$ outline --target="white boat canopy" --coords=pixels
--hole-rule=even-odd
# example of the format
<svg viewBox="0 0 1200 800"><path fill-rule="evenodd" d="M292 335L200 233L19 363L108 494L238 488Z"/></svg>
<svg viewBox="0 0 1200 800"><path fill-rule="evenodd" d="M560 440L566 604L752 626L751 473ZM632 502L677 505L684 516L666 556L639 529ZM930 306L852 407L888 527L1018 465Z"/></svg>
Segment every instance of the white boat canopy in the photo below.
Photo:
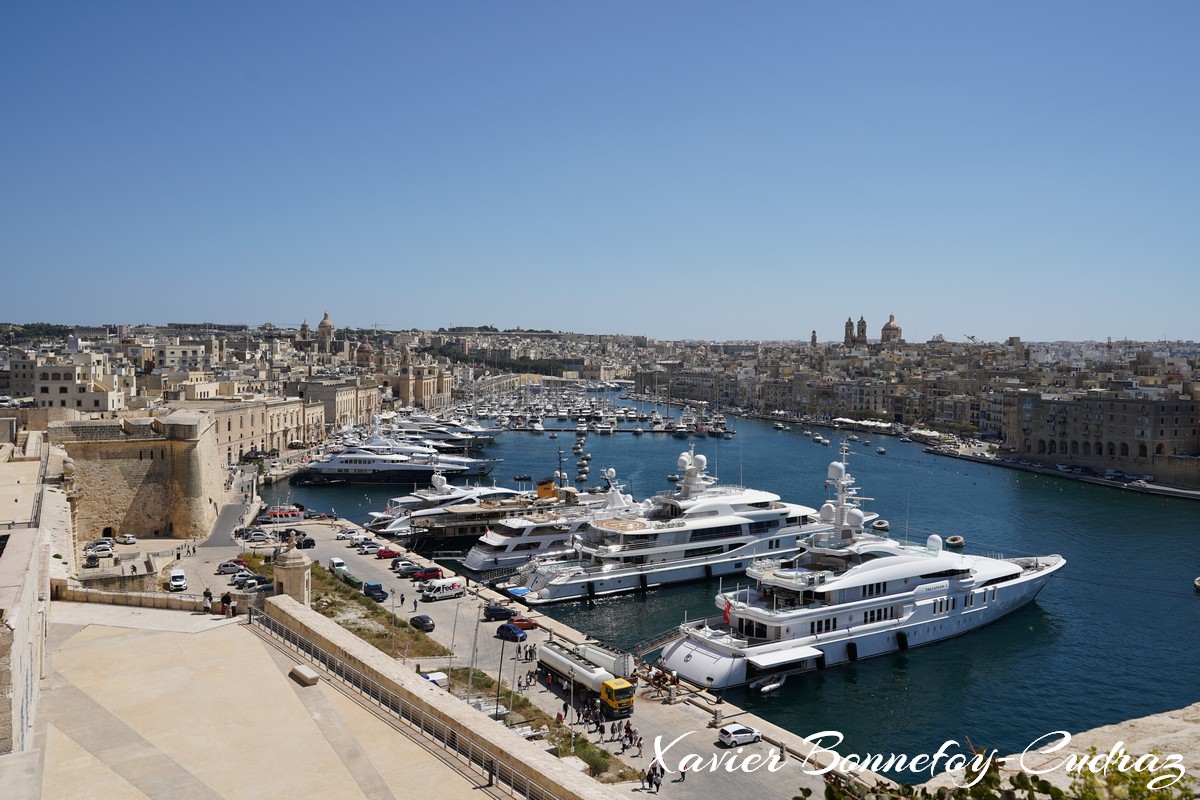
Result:
<svg viewBox="0 0 1200 800"><path fill-rule="evenodd" d="M761 669L769 669L809 658L816 658L824 655L823 651L813 647L801 646L755 655L748 658L749 663Z"/></svg>

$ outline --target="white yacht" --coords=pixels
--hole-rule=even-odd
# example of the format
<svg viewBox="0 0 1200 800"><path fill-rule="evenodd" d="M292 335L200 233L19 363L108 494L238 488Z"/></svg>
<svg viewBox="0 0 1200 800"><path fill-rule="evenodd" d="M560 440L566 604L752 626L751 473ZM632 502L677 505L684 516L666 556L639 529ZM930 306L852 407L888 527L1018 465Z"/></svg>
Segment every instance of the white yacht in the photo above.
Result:
<svg viewBox="0 0 1200 800"><path fill-rule="evenodd" d="M464 559L463 566L472 571L479 572L517 567L536 557L574 552L571 546L573 539L589 521L631 508L634 504L631 495L625 494L615 480L616 474L611 468L605 471L607 489L603 494L603 500L598 502L586 496L581 504L561 506L530 515L505 517L489 523L485 532L471 548Z"/></svg>
<svg viewBox="0 0 1200 800"><path fill-rule="evenodd" d="M831 529L831 525L819 523L816 509L781 501L779 496L771 492L717 484L706 472L706 456L694 454L694 447L680 455L678 463L682 476L675 489L655 495L635 507L593 519L579 532L571 554L532 560L498 588L530 605L649 589L668 584L744 572L755 558L799 553L803 537L818 528Z"/></svg>
<svg viewBox="0 0 1200 800"><path fill-rule="evenodd" d="M499 497L520 496L521 491L500 486L457 486L449 483L443 474L433 474L430 488L418 489L407 495L389 499L383 512L369 512L369 520L364 526L366 530L378 533L388 532L390 527L398 521L404 523L391 531L390 535L398 535L396 531L407 526L409 518L415 513L457 504L472 502Z"/></svg>
<svg viewBox="0 0 1200 800"><path fill-rule="evenodd" d="M665 646L658 664L699 687L721 688L762 681L907 649L963 634L1000 618L1030 602L1066 561L1059 555L1005 559L945 551L940 537L932 534L924 543L909 545L870 532L845 465L846 444L842 444L842 460L831 463L827 476L837 489L837 499L822 506L821 519L833 523L828 530L810 536L800 555L755 560L746 572L756 585L717 593L715 603L722 615L682 624L677 637Z"/></svg>
<svg viewBox="0 0 1200 800"><path fill-rule="evenodd" d="M448 457L441 455L410 455L398 452L384 452L355 448L348 449L310 462L304 469L291 476L290 482L295 485L330 485L348 483L401 483L430 484L434 475L438 474L449 477L486 476L494 467L497 461L489 459L468 459L464 457Z"/></svg>

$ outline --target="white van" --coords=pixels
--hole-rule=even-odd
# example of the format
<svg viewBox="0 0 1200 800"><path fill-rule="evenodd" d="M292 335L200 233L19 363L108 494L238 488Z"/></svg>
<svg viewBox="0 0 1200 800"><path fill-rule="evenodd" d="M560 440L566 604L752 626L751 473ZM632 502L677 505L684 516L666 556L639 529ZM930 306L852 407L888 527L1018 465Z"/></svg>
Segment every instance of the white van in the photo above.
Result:
<svg viewBox="0 0 1200 800"><path fill-rule="evenodd" d="M423 588L422 593L424 601L431 601L443 599L448 599L465 595L465 579L460 577L429 580Z"/></svg>
<svg viewBox="0 0 1200 800"><path fill-rule="evenodd" d="M182 569L174 569L170 574L168 584L169 591L186 591L188 587L186 575Z"/></svg>

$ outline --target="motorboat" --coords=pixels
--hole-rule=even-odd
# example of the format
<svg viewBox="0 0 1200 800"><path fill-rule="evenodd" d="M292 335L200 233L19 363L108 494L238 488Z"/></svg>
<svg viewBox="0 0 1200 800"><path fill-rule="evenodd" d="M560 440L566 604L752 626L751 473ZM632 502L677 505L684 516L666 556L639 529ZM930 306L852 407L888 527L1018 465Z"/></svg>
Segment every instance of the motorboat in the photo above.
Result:
<svg viewBox="0 0 1200 800"><path fill-rule="evenodd" d="M528 515L502 518L488 524L485 532L471 548L464 559L463 566L469 570L480 572L517 567L533 558L555 553L572 553L571 540L591 520L627 509L634 505L633 500L616 481L616 471L610 468L605 471L606 489L598 499L589 498L583 502L573 505L566 505Z"/></svg>
<svg viewBox="0 0 1200 800"><path fill-rule="evenodd" d="M754 560L771 554L784 555L799 553L803 548L801 542L811 531L832 529L830 524L819 521L816 509L782 501L776 493L719 483L707 473L707 458L692 447L677 459L681 476L675 489L660 493L627 510L592 519L575 538L573 553L531 560L497 588L530 605L647 590L670 584L744 572Z"/></svg>
<svg viewBox="0 0 1200 800"><path fill-rule="evenodd" d="M369 512L369 520L363 527L370 532L393 537L406 533L413 515L442 509L451 506L499 498L520 496L525 493L507 487L470 485L458 486L449 483L444 474L436 473L430 479L431 487L418 489L409 494L389 499L383 512Z"/></svg>
<svg viewBox="0 0 1200 800"><path fill-rule="evenodd" d="M695 685L720 689L902 651L962 634L1001 618L1031 602L1066 562L1060 554L1004 559L947 551L937 533L920 543L906 545L866 530L868 523L846 465L847 444L842 443L842 460L830 463L827 482L837 486L836 499L821 506L820 517L830 528L808 536L800 553L774 555L754 561L745 572L754 585L718 592L713 601L721 615L680 624L676 637L665 645L657 664Z"/></svg>

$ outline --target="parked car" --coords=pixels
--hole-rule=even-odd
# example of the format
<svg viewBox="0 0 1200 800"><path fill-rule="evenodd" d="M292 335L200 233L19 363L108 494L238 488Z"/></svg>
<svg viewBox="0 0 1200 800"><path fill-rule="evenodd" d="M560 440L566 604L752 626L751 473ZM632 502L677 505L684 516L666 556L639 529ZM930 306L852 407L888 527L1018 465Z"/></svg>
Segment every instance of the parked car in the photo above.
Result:
<svg viewBox="0 0 1200 800"><path fill-rule="evenodd" d="M89 552L99 547L106 547L111 548L115 547L116 541L110 537L104 537L85 544L85 551Z"/></svg>
<svg viewBox="0 0 1200 800"><path fill-rule="evenodd" d="M380 559L395 558L400 555L400 551L392 546L384 546L376 552L376 557Z"/></svg>
<svg viewBox="0 0 1200 800"><path fill-rule="evenodd" d="M351 529L347 529L343 528L338 530L335 536L335 540L342 540L351 539L358 535L357 532Z"/></svg>
<svg viewBox="0 0 1200 800"><path fill-rule="evenodd" d="M115 552L111 547L104 545L98 545L90 549L87 554L90 555L94 555L100 558L115 556Z"/></svg>
<svg viewBox="0 0 1200 800"><path fill-rule="evenodd" d="M407 566L417 566L414 561L399 557L395 557L390 564L390 569L394 570L398 570L402 567Z"/></svg>
<svg viewBox="0 0 1200 800"><path fill-rule="evenodd" d="M443 578L443 572L440 568L434 567L429 567L418 570L410 575L411 579L415 581L420 581L438 579Z"/></svg>
<svg viewBox="0 0 1200 800"><path fill-rule="evenodd" d="M729 724L719 730L718 739L721 744L727 747L733 747L761 741L762 735L758 729L739 724Z"/></svg>
<svg viewBox="0 0 1200 800"><path fill-rule="evenodd" d="M245 576L235 577L233 584L235 587L244 589L259 585L262 583L269 583L272 581L266 576L252 573Z"/></svg>
<svg viewBox="0 0 1200 800"><path fill-rule="evenodd" d="M188 586L185 572L181 569L175 569L170 574L168 582L168 588L170 592L181 591L186 591Z"/></svg>
<svg viewBox="0 0 1200 800"><path fill-rule="evenodd" d="M137 544L137 538L134 534L128 533L117 536L115 541L119 544Z"/></svg>
<svg viewBox="0 0 1200 800"><path fill-rule="evenodd" d="M537 623L533 620L527 617L521 616L514 616L509 621L509 623L523 630L529 630L537 627Z"/></svg>
<svg viewBox="0 0 1200 800"><path fill-rule="evenodd" d="M373 555L378 553L382 546L375 542L365 542L359 545L359 553L362 554Z"/></svg>
<svg viewBox="0 0 1200 800"><path fill-rule="evenodd" d="M236 560L230 560L220 563L216 569L216 574L236 574L242 571L245 566L244 560L238 559Z"/></svg>
<svg viewBox="0 0 1200 800"><path fill-rule="evenodd" d="M368 581L363 583L362 587L362 591L364 595L378 602L383 602L388 598L388 594L379 582Z"/></svg>
<svg viewBox="0 0 1200 800"><path fill-rule="evenodd" d="M250 570L243 568L232 575L229 581L230 585L239 586L247 579L255 575Z"/></svg>
<svg viewBox="0 0 1200 800"><path fill-rule="evenodd" d="M396 575L399 577L412 577L417 573L426 570L426 568L419 565L409 563L396 568Z"/></svg>
<svg viewBox="0 0 1200 800"><path fill-rule="evenodd" d="M100 557L93 554L88 554L85 558L83 566L89 568L95 568L100 566L101 561Z"/></svg>
<svg viewBox="0 0 1200 800"><path fill-rule="evenodd" d="M297 539L296 544L297 549L310 549L315 547L316 543L315 539L309 536L305 536L305 537Z"/></svg>
<svg viewBox="0 0 1200 800"><path fill-rule="evenodd" d="M272 537L264 531L260 530L256 530L249 533L246 538L247 541L253 543L261 543L273 541Z"/></svg>
<svg viewBox="0 0 1200 800"><path fill-rule="evenodd" d="M435 623L428 615L417 615L410 618L409 623L416 629L427 633L432 632L435 628Z"/></svg>
<svg viewBox="0 0 1200 800"><path fill-rule="evenodd" d="M497 636L503 640L515 642L522 642L527 639L527 635L525 631L510 623L506 622L498 626L497 631Z"/></svg>
<svg viewBox="0 0 1200 800"><path fill-rule="evenodd" d="M507 621L518 615L518 610L509 606L499 605L488 605L483 609L484 617L484 621Z"/></svg>

